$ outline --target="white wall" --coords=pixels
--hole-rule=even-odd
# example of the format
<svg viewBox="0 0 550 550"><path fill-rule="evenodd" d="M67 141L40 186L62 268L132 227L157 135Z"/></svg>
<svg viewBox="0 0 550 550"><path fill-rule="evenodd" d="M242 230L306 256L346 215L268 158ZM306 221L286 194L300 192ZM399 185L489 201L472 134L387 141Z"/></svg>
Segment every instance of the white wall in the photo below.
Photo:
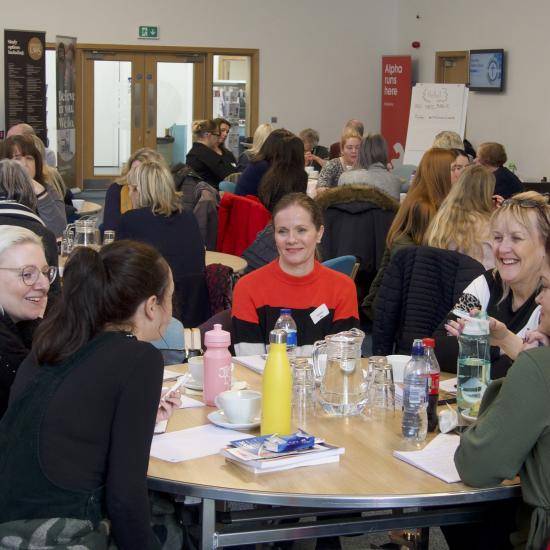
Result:
<svg viewBox="0 0 550 550"><path fill-rule="evenodd" d="M434 82L435 52L489 48L504 48L507 56L505 92L500 94L470 92L466 136L475 146L484 141L496 141L505 145L509 159L516 163L520 177L528 181L540 180L541 176L550 176L550 156L548 135L550 119L547 99L550 89L550 71L546 61L550 47L545 25L550 18L550 3L546 0L487 0L483 2L476 0L400 0L398 15L399 54L412 54L417 61L416 76L419 82ZM415 51L410 44L416 40L421 42L421 48Z"/></svg>
<svg viewBox="0 0 550 550"><path fill-rule="evenodd" d="M136 37L139 24L160 25L160 40L149 44L193 46L258 48L260 52L260 123L272 116L278 116L278 125L296 131L310 126L320 130L322 143L329 144L338 138L343 123L351 117L365 120L370 131L379 129L380 103L380 55L396 53L398 0L345 0L336 3L332 0L211 0L207 2L192 0L134 0L130 3L119 0L96 0L89 2L62 0L27 0L24 6L11 5L2 10L2 28L15 29L46 30L48 41L54 41L56 34L76 36L79 42L92 43L141 44ZM0 87L0 128L4 127L4 83ZM0 77L3 81L3 41L0 50Z"/></svg>

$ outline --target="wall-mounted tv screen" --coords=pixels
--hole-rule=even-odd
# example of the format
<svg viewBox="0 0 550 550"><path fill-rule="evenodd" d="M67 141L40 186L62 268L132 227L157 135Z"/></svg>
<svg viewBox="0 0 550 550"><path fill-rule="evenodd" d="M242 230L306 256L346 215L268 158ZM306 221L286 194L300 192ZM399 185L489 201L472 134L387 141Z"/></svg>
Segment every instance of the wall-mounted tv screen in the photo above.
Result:
<svg viewBox="0 0 550 550"><path fill-rule="evenodd" d="M504 53L503 49L484 49L482 50L470 50L469 59L469 89L473 91L503 91L504 87Z"/></svg>

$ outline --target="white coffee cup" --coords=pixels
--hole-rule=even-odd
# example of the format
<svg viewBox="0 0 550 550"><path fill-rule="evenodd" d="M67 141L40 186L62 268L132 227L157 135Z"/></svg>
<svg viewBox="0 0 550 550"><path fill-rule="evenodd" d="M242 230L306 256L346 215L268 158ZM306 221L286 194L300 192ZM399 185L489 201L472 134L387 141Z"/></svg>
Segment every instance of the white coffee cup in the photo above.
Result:
<svg viewBox="0 0 550 550"><path fill-rule="evenodd" d="M216 406L223 411L225 416L230 423L237 424L246 424L254 422L260 416L261 402L261 393L253 390L229 390L221 393L215 399Z"/></svg>
<svg viewBox="0 0 550 550"><path fill-rule="evenodd" d="M307 166L306 165L305 170L309 177L315 170L316 169L312 166Z"/></svg>
<svg viewBox="0 0 550 550"><path fill-rule="evenodd" d="M79 211L83 208L85 201L86 200L81 199L72 199L72 203L74 208L78 211Z"/></svg>
<svg viewBox="0 0 550 550"><path fill-rule="evenodd" d="M407 355L388 355L387 358L388 362L391 364L393 373L394 382L402 383L404 379L404 370L406 365L411 358L411 356Z"/></svg>
<svg viewBox="0 0 550 550"><path fill-rule="evenodd" d="M188 361L188 368L192 376L194 381L201 385L203 384L203 378L204 360L203 356L191 356Z"/></svg>

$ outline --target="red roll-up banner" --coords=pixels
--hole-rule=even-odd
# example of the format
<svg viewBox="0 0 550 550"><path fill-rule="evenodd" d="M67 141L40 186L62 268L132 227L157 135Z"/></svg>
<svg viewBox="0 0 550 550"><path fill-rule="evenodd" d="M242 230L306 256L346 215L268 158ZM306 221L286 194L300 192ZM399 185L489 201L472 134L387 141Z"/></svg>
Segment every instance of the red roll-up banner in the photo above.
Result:
<svg viewBox="0 0 550 550"><path fill-rule="evenodd" d="M381 132L388 144L389 159L402 159L404 154L407 132L411 97L412 79L411 56L382 56L382 95L381 118Z"/></svg>

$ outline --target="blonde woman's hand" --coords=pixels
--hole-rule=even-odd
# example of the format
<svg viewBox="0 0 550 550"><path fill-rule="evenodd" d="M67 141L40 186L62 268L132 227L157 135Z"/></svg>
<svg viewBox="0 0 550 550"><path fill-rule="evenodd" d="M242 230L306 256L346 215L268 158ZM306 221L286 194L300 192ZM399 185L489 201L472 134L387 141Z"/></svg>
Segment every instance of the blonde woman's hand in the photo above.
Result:
<svg viewBox="0 0 550 550"><path fill-rule="evenodd" d="M179 408L181 404L181 394L179 390L173 392L169 389L162 392L158 410L156 418L156 423L169 419L175 410Z"/></svg>
<svg viewBox="0 0 550 550"><path fill-rule="evenodd" d="M496 194L492 196L492 198L494 205L495 209L500 208L505 199L500 195L496 195Z"/></svg>
<svg viewBox="0 0 550 550"><path fill-rule="evenodd" d="M538 330L534 330L527 332L523 346L524 350L532 349L537 347L546 346L550 346L550 337Z"/></svg>

